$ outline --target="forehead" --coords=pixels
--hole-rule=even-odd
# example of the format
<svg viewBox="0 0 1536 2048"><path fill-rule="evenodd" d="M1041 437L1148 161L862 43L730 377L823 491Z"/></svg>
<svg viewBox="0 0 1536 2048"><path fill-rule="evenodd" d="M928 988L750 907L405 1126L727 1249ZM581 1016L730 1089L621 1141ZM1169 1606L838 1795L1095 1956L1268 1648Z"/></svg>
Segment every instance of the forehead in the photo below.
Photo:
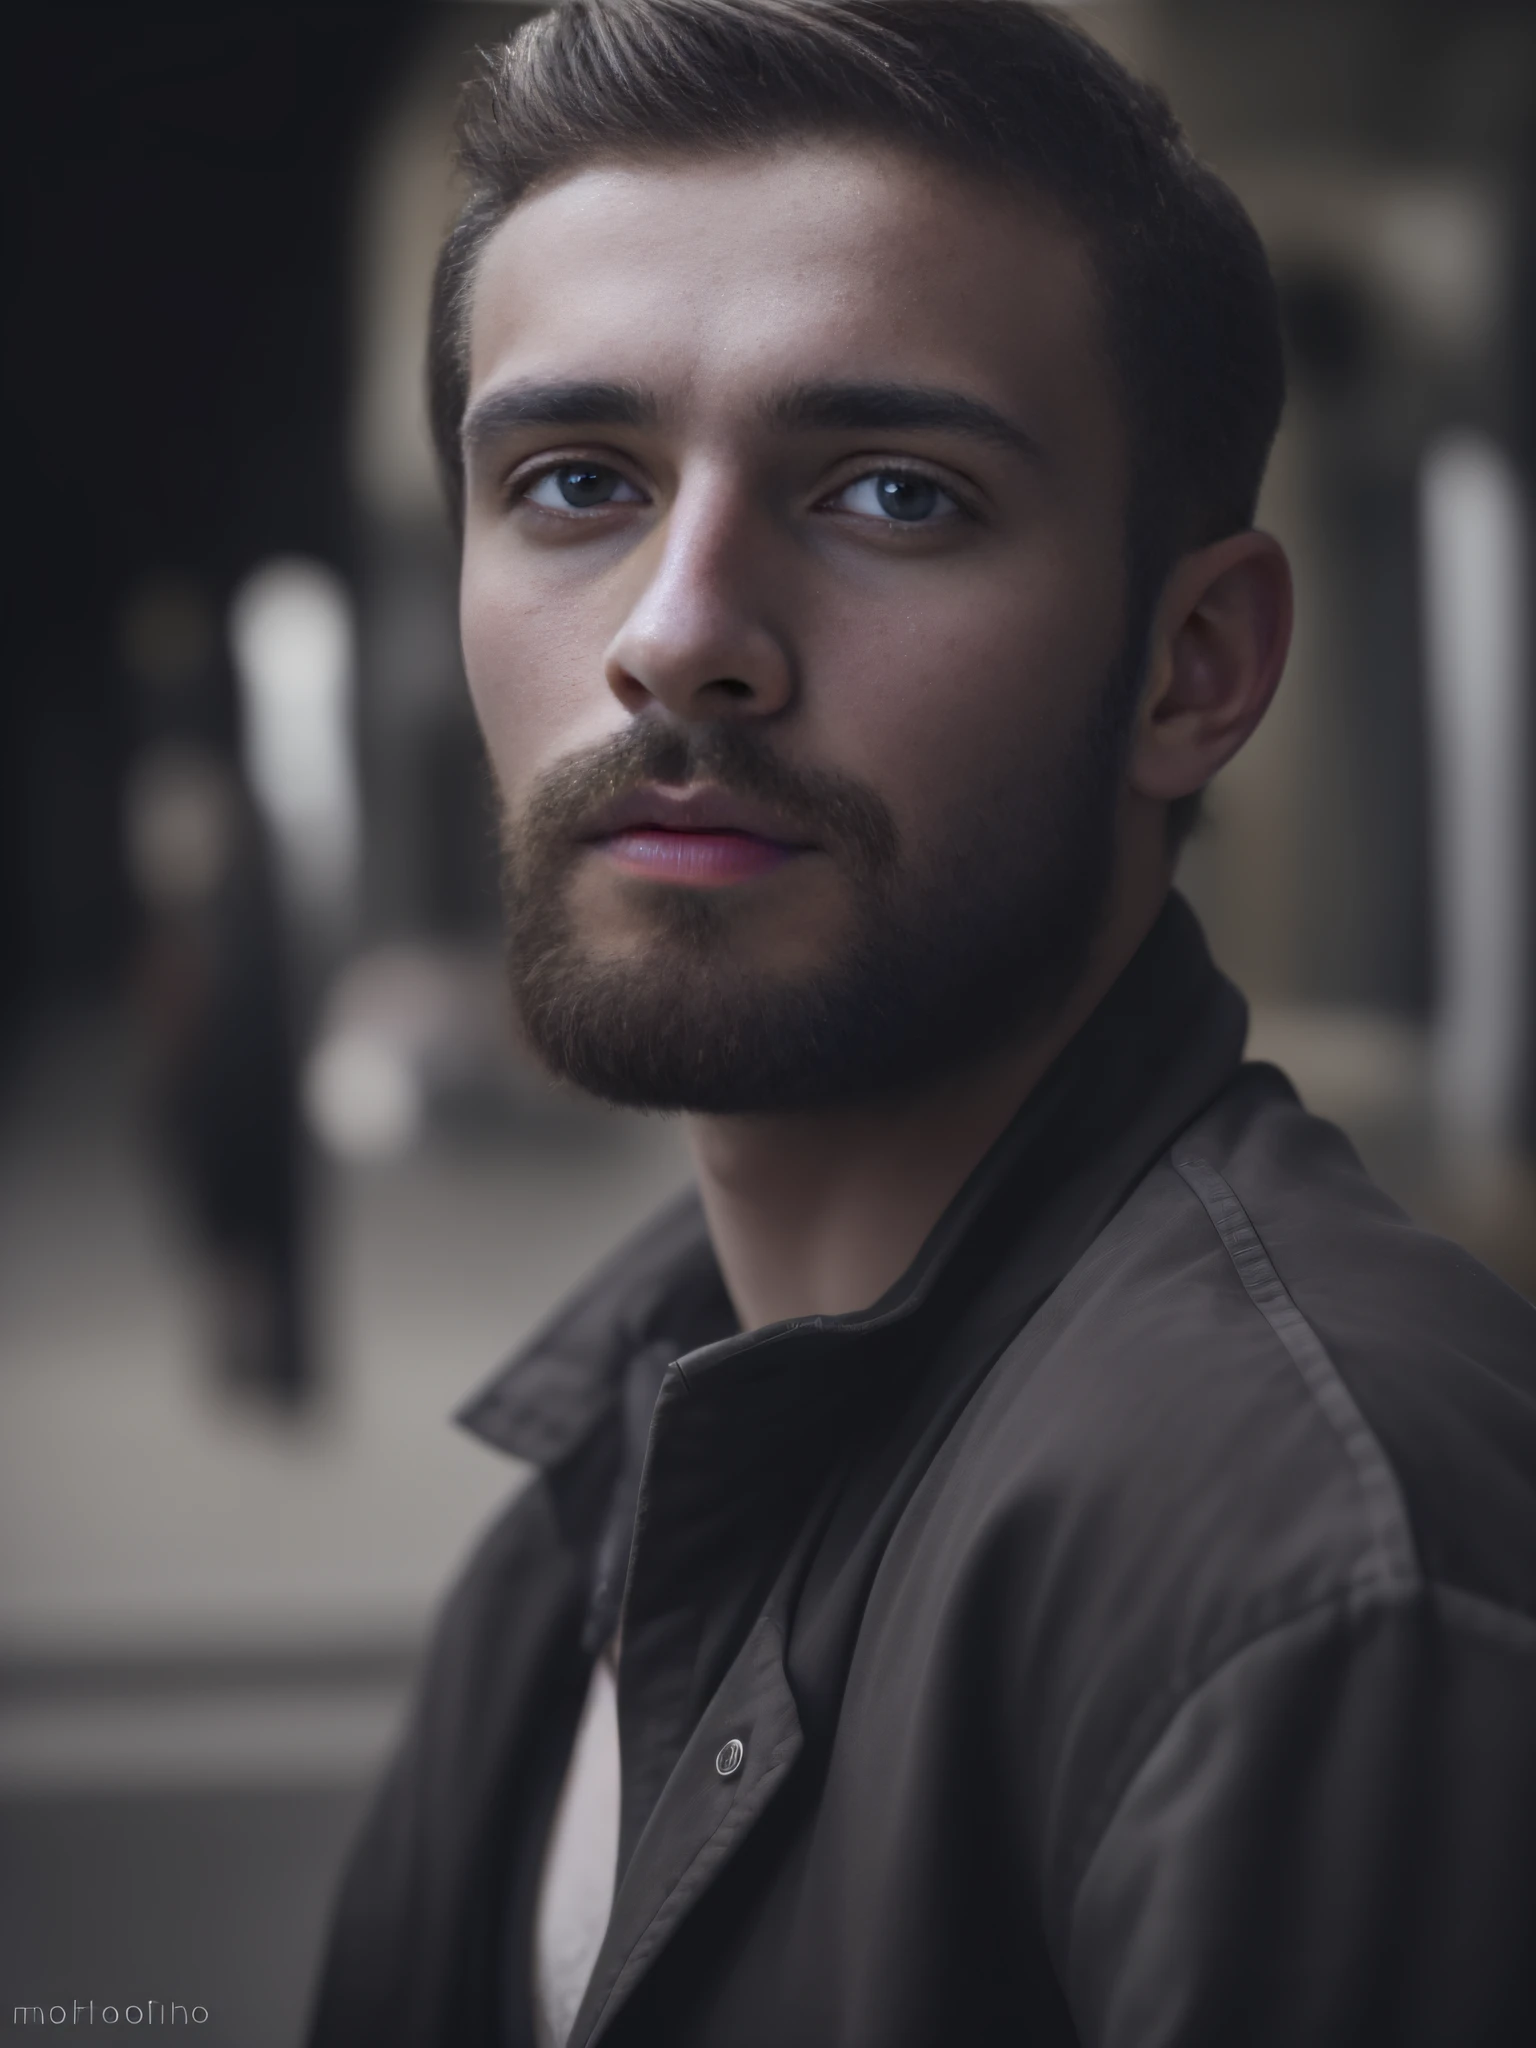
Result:
<svg viewBox="0 0 1536 2048"><path fill-rule="evenodd" d="M489 239L476 271L469 313L470 395L514 377L592 378L640 383L679 409L729 407L790 383L851 377L959 386L1000 404L1079 425L1113 410L1095 282L1087 246L1046 201L890 148L829 142L785 145L760 152L594 165L541 190L517 206Z"/></svg>

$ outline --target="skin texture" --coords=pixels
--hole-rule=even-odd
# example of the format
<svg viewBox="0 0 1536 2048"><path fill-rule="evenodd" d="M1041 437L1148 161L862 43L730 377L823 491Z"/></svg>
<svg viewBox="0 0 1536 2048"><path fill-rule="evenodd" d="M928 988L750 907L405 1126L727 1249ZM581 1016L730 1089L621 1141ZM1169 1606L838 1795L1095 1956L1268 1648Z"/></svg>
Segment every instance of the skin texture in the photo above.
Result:
<svg viewBox="0 0 1536 2048"><path fill-rule="evenodd" d="M1045 204L884 147L813 141L735 157L595 165L524 200L486 245L472 293L462 628L468 677L512 829L560 769L644 721L686 728L749 722L788 769L846 779L877 798L911 864L938 863L975 818L997 818L1071 752L1124 639L1125 439L1089 259L1080 239ZM1136 948L1170 885L1166 804L1209 780L1261 718L1280 673L1289 629L1289 578L1275 542L1250 532L1184 557L1164 590L1118 809L1105 915L1065 996L965 1067L881 1100L799 1113L692 1116L689 1125L711 1232L744 1325L865 1306L899 1276L948 1200ZM813 848L710 891L733 958L763 975L812 975L834 962L858 923L852 870ZM614 839L573 848L562 900L589 959L644 964L657 941L657 892L699 884L657 879L653 846ZM987 439L953 424L885 426L785 420L782 394L821 383L937 388L991 407L1016 433ZM573 381L632 387L648 399L640 419L509 420L504 394ZM896 470L938 486L930 518L894 522L873 478ZM557 461L616 477L602 505L573 510L547 475Z"/></svg>

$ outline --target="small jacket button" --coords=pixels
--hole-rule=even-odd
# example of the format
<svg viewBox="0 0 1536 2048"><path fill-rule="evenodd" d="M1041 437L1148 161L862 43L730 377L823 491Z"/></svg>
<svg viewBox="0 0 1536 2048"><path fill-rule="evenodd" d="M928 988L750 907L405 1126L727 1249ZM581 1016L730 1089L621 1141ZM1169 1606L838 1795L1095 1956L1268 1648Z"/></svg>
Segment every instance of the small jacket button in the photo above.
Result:
<svg viewBox="0 0 1536 2048"><path fill-rule="evenodd" d="M744 1759L744 1746L739 1739L733 1738L720 1749L715 1760L715 1766L718 1774L723 1778L727 1778L735 1774L740 1768Z"/></svg>

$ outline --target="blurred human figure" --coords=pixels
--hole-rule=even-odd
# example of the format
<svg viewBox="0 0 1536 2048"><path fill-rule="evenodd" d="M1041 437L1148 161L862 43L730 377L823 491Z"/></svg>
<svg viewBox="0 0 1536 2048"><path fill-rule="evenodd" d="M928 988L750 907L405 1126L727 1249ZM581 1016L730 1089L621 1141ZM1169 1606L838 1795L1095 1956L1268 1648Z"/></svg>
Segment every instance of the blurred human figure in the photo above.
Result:
<svg viewBox="0 0 1536 2048"><path fill-rule="evenodd" d="M125 611L121 649L140 687L144 737L130 767L124 800L128 866L142 911L143 933L135 982L153 1048L156 1113L165 1153L206 1260L215 1370L225 1387L291 1409L305 1402L315 1385L305 1254L309 1201L307 1146L299 1113L295 1022L288 954L267 835L230 746L221 740L218 633L209 601L197 586L164 577L142 587Z"/></svg>

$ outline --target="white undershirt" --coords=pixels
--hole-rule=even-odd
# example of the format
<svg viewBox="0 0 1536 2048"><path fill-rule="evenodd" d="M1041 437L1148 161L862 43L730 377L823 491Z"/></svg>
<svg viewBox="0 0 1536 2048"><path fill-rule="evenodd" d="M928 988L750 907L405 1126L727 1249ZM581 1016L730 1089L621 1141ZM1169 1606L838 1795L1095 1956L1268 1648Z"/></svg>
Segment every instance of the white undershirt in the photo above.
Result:
<svg viewBox="0 0 1536 2048"><path fill-rule="evenodd" d="M564 2048L606 1931L614 1893L620 1812L620 1758L615 1675L609 1652L597 1657L544 1854L534 1925L533 1962L534 2019L537 2048Z"/></svg>

